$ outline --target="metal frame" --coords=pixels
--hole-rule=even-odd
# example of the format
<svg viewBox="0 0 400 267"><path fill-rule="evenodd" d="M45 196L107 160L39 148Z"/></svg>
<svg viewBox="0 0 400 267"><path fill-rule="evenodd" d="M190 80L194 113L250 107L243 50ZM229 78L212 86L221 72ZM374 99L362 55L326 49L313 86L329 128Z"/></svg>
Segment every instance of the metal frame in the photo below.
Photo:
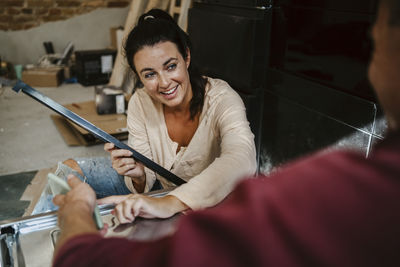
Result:
<svg viewBox="0 0 400 267"><path fill-rule="evenodd" d="M83 118L46 96L21 81L18 81L12 89L17 93L21 91L53 110L62 116L70 120L88 131L98 138L106 142L113 143L117 148L124 149L128 150L132 152L132 157L136 160L142 163L147 167L160 175L169 181L177 185L181 185L187 182L174 174L148 158L133 149L124 143L102 130Z"/></svg>

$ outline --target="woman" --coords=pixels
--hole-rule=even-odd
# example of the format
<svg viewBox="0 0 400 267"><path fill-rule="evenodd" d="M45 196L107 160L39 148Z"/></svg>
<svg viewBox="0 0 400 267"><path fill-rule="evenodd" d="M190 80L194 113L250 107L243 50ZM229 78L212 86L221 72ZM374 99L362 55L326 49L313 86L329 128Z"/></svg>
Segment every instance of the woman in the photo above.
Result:
<svg viewBox="0 0 400 267"><path fill-rule="evenodd" d="M255 173L256 169L254 138L246 118L245 108L239 95L224 81L201 76L195 69L191 60L192 47L188 36L174 21L168 14L160 10L154 9L140 17L137 26L130 32L125 45L125 54L130 67L136 75L138 83L143 87L136 90L129 103L128 112L129 145L136 150L188 182L176 188L164 197L154 198L132 193L148 192L158 180L164 189L173 185L130 157L131 152L127 150L115 149L113 144L105 144L105 150L110 152L112 165L116 173L112 174L107 170L107 175L101 175L107 168L103 167L97 168L99 162L84 160L87 162L69 160L64 163L85 176L86 180L95 190L98 196L115 195L98 200L99 204L112 203L117 204L115 209L116 215L121 223L132 222L136 216L151 218L155 217L164 218L188 209L199 209L216 205L228 195L239 180Z"/></svg>

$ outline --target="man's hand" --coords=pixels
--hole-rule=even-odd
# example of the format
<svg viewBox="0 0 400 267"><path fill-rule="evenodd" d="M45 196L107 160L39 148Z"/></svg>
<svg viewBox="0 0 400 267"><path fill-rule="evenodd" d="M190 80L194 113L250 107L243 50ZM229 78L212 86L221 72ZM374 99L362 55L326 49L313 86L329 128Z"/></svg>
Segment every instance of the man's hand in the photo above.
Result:
<svg viewBox="0 0 400 267"><path fill-rule="evenodd" d="M64 242L68 239L81 234L90 233L98 233L93 217L93 213L96 203L96 196L94 191L89 185L82 182L76 177L72 175L68 175L68 183L71 189L66 195L56 195L53 200L54 204L59 206L58 215L58 224L61 230L61 234L56 245L56 252L61 247Z"/></svg>
<svg viewBox="0 0 400 267"><path fill-rule="evenodd" d="M69 208L71 206L66 206L67 203L82 202L81 204L86 206L87 209L93 212L96 202L96 196L93 190L88 184L84 183L79 179L73 175L69 175L67 181L71 189L66 195L56 195L53 200L54 204L60 207L59 210L59 216L63 215L62 211Z"/></svg>
<svg viewBox="0 0 400 267"><path fill-rule="evenodd" d="M167 218L172 216L177 213L188 209L188 206L186 205L177 198L173 196L168 195L163 197L158 198L150 197L138 194L129 194L131 195L117 196L113 196L105 198L98 200L98 204L115 204L116 206L113 213L117 218L121 224L130 223L134 221L136 217L151 218Z"/></svg>

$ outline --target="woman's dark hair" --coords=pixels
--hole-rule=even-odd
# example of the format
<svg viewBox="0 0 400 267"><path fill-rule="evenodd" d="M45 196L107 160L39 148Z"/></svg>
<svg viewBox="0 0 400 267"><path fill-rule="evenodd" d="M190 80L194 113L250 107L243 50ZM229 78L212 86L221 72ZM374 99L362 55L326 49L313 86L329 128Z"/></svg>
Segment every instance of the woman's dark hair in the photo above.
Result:
<svg viewBox="0 0 400 267"><path fill-rule="evenodd" d="M153 9L148 12L140 16L137 24L129 34L126 40L124 48L126 57L129 65L136 75L142 87L139 77L134 65L133 59L135 54L145 46L153 46L161 42L169 41L175 44L183 58L186 59L188 55L188 51L192 52L192 45L188 35L181 29L169 14L162 10L158 9ZM191 119L194 119L195 115L201 112L204 100L205 88L208 80L200 74L192 61L190 64L188 69L193 96L190 102L190 111Z"/></svg>

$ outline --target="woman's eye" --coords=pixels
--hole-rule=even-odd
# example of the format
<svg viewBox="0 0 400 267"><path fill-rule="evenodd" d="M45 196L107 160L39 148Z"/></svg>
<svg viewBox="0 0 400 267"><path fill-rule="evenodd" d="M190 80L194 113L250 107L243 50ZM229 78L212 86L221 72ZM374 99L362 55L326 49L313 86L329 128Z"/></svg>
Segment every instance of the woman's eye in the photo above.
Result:
<svg viewBox="0 0 400 267"><path fill-rule="evenodd" d="M167 69L170 70L174 70L176 68L177 64L173 63L173 64L168 65Z"/></svg>
<svg viewBox="0 0 400 267"><path fill-rule="evenodd" d="M154 72L149 72L144 75L145 79L147 79L151 78L155 75Z"/></svg>

